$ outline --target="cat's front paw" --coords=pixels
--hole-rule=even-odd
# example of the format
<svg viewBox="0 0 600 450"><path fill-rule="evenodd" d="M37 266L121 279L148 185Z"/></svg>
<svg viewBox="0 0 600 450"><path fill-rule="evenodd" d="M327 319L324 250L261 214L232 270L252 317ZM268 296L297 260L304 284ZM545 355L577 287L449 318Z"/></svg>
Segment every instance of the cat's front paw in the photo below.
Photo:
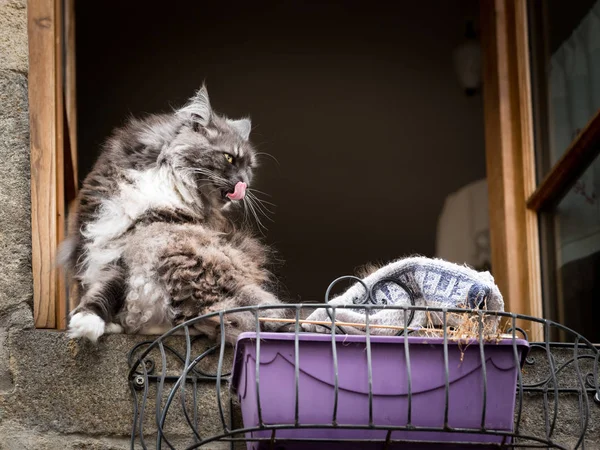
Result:
<svg viewBox="0 0 600 450"><path fill-rule="evenodd" d="M70 320L68 334L69 338L73 339L83 337L87 338L92 342L97 342L98 338L104 334L106 325L104 321L96 314L81 312L73 315Z"/></svg>

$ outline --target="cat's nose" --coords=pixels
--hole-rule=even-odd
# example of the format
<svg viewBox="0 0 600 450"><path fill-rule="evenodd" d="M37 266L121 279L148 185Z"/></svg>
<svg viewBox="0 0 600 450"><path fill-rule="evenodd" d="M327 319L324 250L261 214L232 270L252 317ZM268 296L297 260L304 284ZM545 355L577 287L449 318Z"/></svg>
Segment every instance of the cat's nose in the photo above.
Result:
<svg viewBox="0 0 600 450"><path fill-rule="evenodd" d="M238 173L239 181L244 182L248 187L250 184L250 179L247 172L244 170L243 170Z"/></svg>

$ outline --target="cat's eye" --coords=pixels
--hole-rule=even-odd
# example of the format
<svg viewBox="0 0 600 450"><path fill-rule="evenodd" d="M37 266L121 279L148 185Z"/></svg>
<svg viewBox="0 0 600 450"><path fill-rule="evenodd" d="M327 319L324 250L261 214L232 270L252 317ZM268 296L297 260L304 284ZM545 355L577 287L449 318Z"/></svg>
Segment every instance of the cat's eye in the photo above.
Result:
<svg viewBox="0 0 600 450"><path fill-rule="evenodd" d="M235 163L234 162L234 157L231 155L227 153L224 153L224 156L227 162L231 164Z"/></svg>

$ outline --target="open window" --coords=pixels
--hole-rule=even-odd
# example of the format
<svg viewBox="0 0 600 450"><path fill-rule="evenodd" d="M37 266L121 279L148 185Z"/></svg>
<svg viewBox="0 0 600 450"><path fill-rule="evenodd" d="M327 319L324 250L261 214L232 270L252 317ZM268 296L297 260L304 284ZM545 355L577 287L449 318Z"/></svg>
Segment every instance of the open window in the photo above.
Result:
<svg viewBox="0 0 600 450"><path fill-rule="evenodd" d="M335 2L235 3L235 7L219 3L183 2L168 9L140 8L140 2L106 2L101 8L89 2L76 2L78 91L79 171L80 181L92 167L103 140L131 114L166 111L183 103L205 80L213 108L233 118L250 115L254 127L250 137L264 156L252 187L269 194L263 198L273 204L273 222L260 218L268 229L266 239L286 263L274 270L294 301L320 302L331 280L353 272L356 267L371 261L385 261L415 253L434 256L437 220L446 195L485 177L482 95L467 96L454 70L453 51L464 42L468 20L478 21L478 1L459 6L436 0L430 15L429 6L408 4ZM160 23L160 27L150 33L147 25ZM111 33L104 33L107 22L111 24Z"/></svg>
<svg viewBox="0 0 600 450"><path fill-rule="evenodd" d="M67 205L74 198L78 184L92 165L102 140L130 114L160 111L181 103L205 79L216 108L232 116L251 114L257 126L252 135L260 150L273 154L280 164L267 159L259 175L260 189L268 192L279 207L268 235L288 264L281 277L296 301L319 301L330 280L369 260L386 260L414 252L434 256L437 219L445 197L468 183L486 177L489 192L492 271L511 311L570 323L559 267L561 201L578 189L579 201L588 202L595 197L576 181L592 168L598 152L598 118L592 114L566 145L550 144L556 114L549 102L547 15L558 3L499 0L428 5L349 4L265 6L240 2L237 6L174 4L169 13L173 20L161 21L164 11L111 1L98 5L72 0L29 0L33 258L35 326L63 329L69 309L65 284L53 269L58 245L64 234ZM483 47L484 96L465 97L452 70L452 51L462 40L465 21L478 15ZM581 2L571 20L557 13L565 42L595 2ZM576 320L572 326L594 338L583 322ZM77 103L75 92L75 68L78 72ZM581 302L581 311L592 306ZM103 33L109 23L112 33Z"/></svg>

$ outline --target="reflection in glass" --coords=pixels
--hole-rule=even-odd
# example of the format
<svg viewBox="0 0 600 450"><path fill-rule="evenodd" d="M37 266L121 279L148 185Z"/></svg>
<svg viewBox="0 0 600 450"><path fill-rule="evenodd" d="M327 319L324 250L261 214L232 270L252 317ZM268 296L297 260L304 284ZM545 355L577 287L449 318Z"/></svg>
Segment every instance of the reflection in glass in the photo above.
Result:
<svg viewBox="0 0 600 450"><path fill-rule="evenodd" d="M583 128L587 125L600 107L600 0L579 0L575 2L567 2L563 0L546 0L542 2L534 1L528 3L529 31L531 58L532 93L537 162L538 168L538 183L564 154Z"/></svg>
<svg viewBox="0 0 600 450"><path fill-rule="evenodd" d="M554 222L556 241L556 258L559 310L564 324L584 334L587 338L600 343L600 249L600 158L596 160L589 169L557 207L554 213Z"/></svg>
<svg viewBox="0 0 600 450"><path fill-rule="evenodd" d="M551 157L550 161L552 165L558 160L600 107L600 0L598 0L586 14L566 40L562 42L550 57L549 66L549 84L551 124L551 134L550 145Z"/></svg>

